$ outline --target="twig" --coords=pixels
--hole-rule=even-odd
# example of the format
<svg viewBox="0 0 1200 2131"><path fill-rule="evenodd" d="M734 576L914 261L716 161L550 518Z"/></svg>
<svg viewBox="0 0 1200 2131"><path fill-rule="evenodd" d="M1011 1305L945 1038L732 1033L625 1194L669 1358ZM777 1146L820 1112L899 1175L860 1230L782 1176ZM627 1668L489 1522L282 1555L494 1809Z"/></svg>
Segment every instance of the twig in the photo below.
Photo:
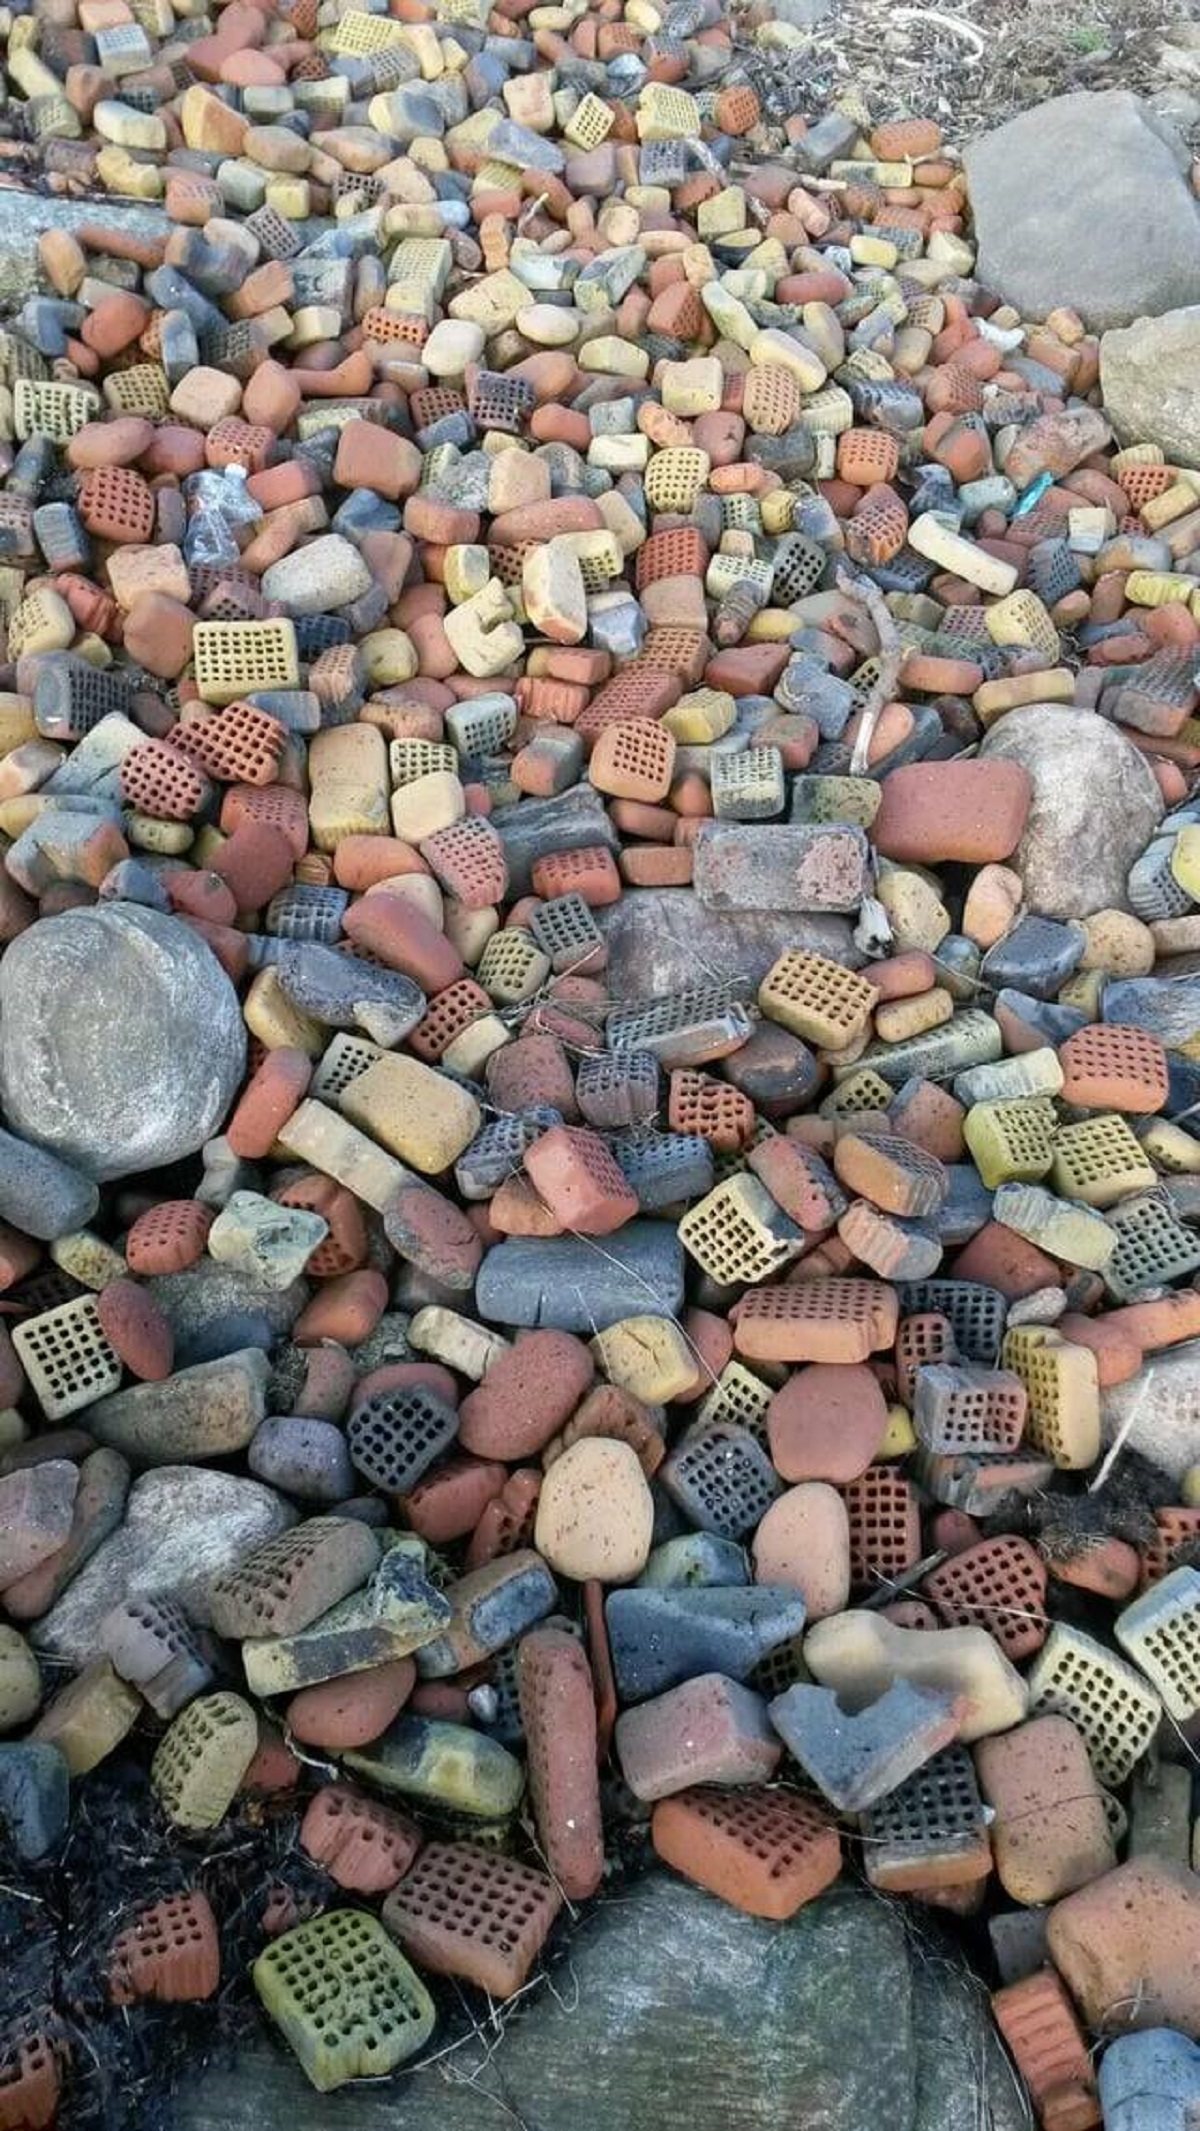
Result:
<svg viewBox="0 0 1200 2131"><path fill-rule="evenodd" d="M839 568L836 579L837 588L845 596L864 608L874 626L879 642L879 673L864 702L850 764L850 776L861 777L867 772L870 747L880 715L897 690L902 656L902 649L896 624L880 590L867 578L852 578L847 571Z"/></svg>

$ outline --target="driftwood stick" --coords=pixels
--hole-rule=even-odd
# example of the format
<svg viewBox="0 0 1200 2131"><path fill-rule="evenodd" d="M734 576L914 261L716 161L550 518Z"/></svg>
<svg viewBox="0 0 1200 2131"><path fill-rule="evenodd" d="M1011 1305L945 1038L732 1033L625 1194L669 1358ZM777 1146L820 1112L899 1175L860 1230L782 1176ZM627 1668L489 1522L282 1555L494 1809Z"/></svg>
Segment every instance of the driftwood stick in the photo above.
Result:
<svg viewBox="0 0 1200 2131"><path fill-rule="evenodd" d="M862 776L867 769L870 745L882 710L895 694L898 685L902 653L898 630L881 592L868 578L852 578L847 571L838 569L836 581L838 590L865 609L875 629L879 644L880 671L865 700L850 765L851 776Z"/></svg>

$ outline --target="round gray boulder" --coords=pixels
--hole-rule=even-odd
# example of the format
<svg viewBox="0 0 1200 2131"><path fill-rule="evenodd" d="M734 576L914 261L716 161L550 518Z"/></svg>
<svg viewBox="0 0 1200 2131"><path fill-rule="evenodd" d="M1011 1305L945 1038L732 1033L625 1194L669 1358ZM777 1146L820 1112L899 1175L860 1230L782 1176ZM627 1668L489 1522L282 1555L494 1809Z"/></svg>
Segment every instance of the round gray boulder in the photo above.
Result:
<svg viewBox="0 0 1200 2131"><path fill-rule="evenodd" d="M219 962L198 935L177 919L139 906L112 904L71 911L34 924L14 941L0 962L0 1103L11 1127L98 1181L154 1169L197 1150L220 1127L245 1070L246 1036L237 995Z"/></svg>
<svg viewBox="0 0 1200 2131"><path fill-rule="evenodd" d="M1131 865L1142 852L1163 812L1162 795L1146 760L1114 726L1091 711L1050 704L1033 704L1008 713L991 729L980 750L984 757L1000 757L1021 763L1032 777L1033 797L1026 829L1016 852L1008 862L1022 877L1027 908L1036 913L1060 919L1080 918L1105 908L1127 908L1127 878Z"/></svg>

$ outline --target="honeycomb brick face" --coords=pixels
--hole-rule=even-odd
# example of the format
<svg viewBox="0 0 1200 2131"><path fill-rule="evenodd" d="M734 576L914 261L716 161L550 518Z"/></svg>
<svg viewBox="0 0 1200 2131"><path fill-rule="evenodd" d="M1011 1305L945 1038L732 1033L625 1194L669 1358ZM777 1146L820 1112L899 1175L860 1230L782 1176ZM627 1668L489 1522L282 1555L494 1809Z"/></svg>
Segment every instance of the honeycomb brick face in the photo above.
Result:
<svg viewBox="0 0 1200 2131"><path fill-rule="evenodd" d="M650 1832L657 1856L684 1877L748 1914L783 1922L833 1883L841 1869L841 1850L837 1827L818 1803L784 1788L739 1787L731 1790L700 1785L656 1804Z"/></svg>
<svg viewBox="0 0 1200 2131"><path fill-rule="evenodd" d="M545 1873L477 1843L428 1843L410 1871L384 1904L383 1918L387 1929L417 1964L438 1974L460 1977L504 2001L522 1988L561 1907L562 1895Z"/></svg>
<svg viewBox="0 0 1200 2131"><path fill-rule="evenodd" d="M169 1896L141 1911L115 1941L109 1959L109 1989L115 2004L124 2005L147 1999L172 2002L201 2001L213 1996L220 1982L220 1952L215 1915L206 1896L199 1891Z"/></svg>

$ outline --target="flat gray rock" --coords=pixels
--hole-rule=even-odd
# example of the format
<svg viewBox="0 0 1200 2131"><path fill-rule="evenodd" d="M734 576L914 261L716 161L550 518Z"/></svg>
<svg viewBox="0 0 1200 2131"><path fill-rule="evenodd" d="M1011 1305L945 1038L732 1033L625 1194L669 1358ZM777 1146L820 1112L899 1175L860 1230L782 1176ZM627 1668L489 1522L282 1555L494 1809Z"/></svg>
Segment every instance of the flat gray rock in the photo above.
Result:
<svg viewBox="0 0 1200 2131"><path fill-rule="evenodd" d="M1127 329L1105 332L1101 342L1101 380L1105 410L1123 444L1146 442L1159 444L1169 463L1200 467L1200 306L1199 302L1155 318L1141 317Z"/></svg>
<svg viewBox="0 0 1200 2131"><path fill-rule="evenodd" d="M214 954L197 934L176 918L129 903L77 909L33 924L10 945L0 963L0 1102L13 1129L99 1182L157 1168L198 1149L219 1128L245 1071L246 1035L237 994Z"/></svg>
<svg viewBox="0 0 1200 2131"><path fill-rule="evenodd" d="M870 853L863 830L850 824L713 822L700 825L693 849L693 891L699 904L719 912L857 913L870 882Z"/></svg>
<svg viewBox="0 0 1200 2131"><path fill-rule="evenodd" d="M208 1625L207 1589L212 1578L297 1520L295 1511L266 1485L197 1466L165 1467L144 1474L131 1489L124 1523L98 1550L50 1612L29 1631L36 1649L81 1667L97 1654L99 1622L114 1605L130 1597L174 1595L198 1624Z"/></svg>
<svg viewBox="0 0 1200 2131"><path fill-rule="evenodd" d="M863 959L853 945L851 920L843 916L800 914L784 910L715 910L704 907L690 888L626 890L619 901L595 913L608 945L607 985L611 997L623 1003L660 998L683 989L719 983L730 984L742 999L751 999L771 966L786 947L805 948L855 968Z"/></svg>
<svg viewBox="0 0 1200 2131"><path fill-rule="evenodd" d="M251 2048L237 2067L189 2084L174 2106L178 2131L257 2131L262 2123L286 2122L296 2131L492 2131L509 2122L536 2131L656 2131L683 2124L695 2131L970 2131L1027 2131L1030 2122L991 2025L987 1997L937 1928L919 1921L906 1930L899 1908L847 1886L819 1898L784 1926L758 1921L656 1871L601 1902L575 1933L569 1964L496 2034L471 2036L429 2071L318 2097L282 2052Z"/></svg>
<svg viewBox="0 0 1200 2131"><path fill-rule="evenodd" d="M164 1380L138 1383L93 1403L87 1410L87 1429L99 1443L122 1452L134 1465L169 1466L183 1459L198 1461L232 1455L248 1445L265 1416L269 1361L262 1349L253 1347L181 1370Z"/></svg>
<svg viewBox="0 0 1200 2131"><path fill-rule="evenodd" d="M176 1274L154 1276L147 1283L151 1296L166 1317L174 1336L176 1368L215 1359L249 1347L271 1348L289 1330L311 1296L310 1284L301 1278L282 1290L269 1288L245 1274L206 1258Z"/></svg>
<svg viewBox="0 0 1200 2131"><path fill-rule="evenodd" d="M1033 796L1025 833L1008 864L1020 874L1029 911L1054 918L1081 918L1104 908L1128 908L1127 880L1130 867L1144 849L1163 811L1162 797L1145 757L1112 725L1092 712L1051 704L1033 704L1008 713L986 734L981 755L1018 761L1028 770L1033 782Z"/></svg>
<svg viewBox="0 0 1200 2131"><path fill-rule="evenodd" d="M1132 319L1200 302L1200 211L1187 183L1188 151L1170 123L1130 91L1073 92L1027 110L967 148L966 165L976 229L978 278L1018 307L1025 318L1043 319L1054 306L1069 305L1096 332L1127 324Z"/></svg>

